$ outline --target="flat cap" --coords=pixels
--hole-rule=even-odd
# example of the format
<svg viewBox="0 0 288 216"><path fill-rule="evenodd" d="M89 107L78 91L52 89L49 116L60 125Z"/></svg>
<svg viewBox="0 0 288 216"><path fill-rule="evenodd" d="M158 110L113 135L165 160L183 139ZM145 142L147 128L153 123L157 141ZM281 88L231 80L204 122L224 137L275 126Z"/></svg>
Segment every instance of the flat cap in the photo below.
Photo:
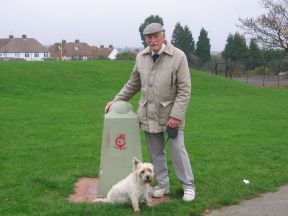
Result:
<svg viewBox="0 0 288 216"><path fill-rule="evenodd" d="M143 35L147 35L156 33L165 31L165 30L161 24L159 23L150 23L152 24L148 24L143 31Z"/></svg>

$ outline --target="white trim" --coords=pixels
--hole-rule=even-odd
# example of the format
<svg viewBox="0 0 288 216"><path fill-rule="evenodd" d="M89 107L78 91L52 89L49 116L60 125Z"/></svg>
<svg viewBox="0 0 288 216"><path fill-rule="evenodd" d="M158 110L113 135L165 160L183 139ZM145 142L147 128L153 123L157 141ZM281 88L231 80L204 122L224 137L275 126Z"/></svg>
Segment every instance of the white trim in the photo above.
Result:
<svg viewBox="0 0 288 216"><path fill-rule="evenodd" d="M0 57L3 58L20 59L25 59L27 61L41 61L46 58L49 58L50 56L50 52L28 52L24 53L18 52L0 52ZM36 58L35 56L36 53Z"/></svg>

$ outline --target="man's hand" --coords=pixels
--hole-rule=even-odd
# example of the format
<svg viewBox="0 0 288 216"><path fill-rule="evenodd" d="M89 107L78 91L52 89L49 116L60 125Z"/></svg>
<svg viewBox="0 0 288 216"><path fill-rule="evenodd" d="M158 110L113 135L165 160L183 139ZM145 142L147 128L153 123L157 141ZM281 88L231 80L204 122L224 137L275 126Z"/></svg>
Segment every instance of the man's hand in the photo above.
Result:
<svg viewBox="0 0 288 216"><path fill-rule="evenodd" d="M109 101L106 105L105 108L104 112L105 110L105 114L108 113L108 112L110 108L113 103L113 101Z"/></svg>
<svg viewBox="0 0 288 216"><path fill-rule="evenodd" d="M182 121L172 117L169 117L167 124L167 126L171 127L172 128L179 128L182 122Z"/></svg>

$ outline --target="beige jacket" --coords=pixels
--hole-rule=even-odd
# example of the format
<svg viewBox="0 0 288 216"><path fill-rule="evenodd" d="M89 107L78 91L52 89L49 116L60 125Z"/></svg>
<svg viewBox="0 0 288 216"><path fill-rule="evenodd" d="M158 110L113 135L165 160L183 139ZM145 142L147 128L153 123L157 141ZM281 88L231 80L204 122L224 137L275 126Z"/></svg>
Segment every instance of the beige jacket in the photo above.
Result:
<svg viewBox="0 0 288 216"><path fill-rule="evenodd" d="M191 88L190 72L185 54L179 49L168 43L157 61L153 63L149 47L148 47L139 53L136 58L136 64L134 68L129 81L124 86L114 99L114 101L122 100L127 101L135 95L141 89L141 98L139 102L139 107L137 113L142 128L147 131L153 133L157 133L166 130L166 126L169 116L182 120L182 129L184 126L185 114L189 103Z"/></svg>

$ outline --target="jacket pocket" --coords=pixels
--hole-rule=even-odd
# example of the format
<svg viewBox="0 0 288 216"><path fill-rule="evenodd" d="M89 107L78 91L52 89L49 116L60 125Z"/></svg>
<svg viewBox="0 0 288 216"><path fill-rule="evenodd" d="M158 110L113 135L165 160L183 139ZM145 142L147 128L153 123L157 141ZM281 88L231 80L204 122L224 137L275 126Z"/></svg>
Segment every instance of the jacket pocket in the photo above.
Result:
<svg viewBox="0 0 288 216"><path fill-rule="evenodd" d="M171 71L170 84L170 88L173 88L171 87L176 86L177 82L177 71L175 72L176 71L172 72Z"/></svg>
<svg viewBox="0 0 288 216"><path fill-rule="evenodd" d="M146 99L144 100L140 100L139 102L139 106L137 111L137 115L140 122L146 121L147 119L147 101Z"/></svg>
<svg viewBox="0 0 288 216"><path fill-rule="evenodd" d="M171 110L174 103L174 101L166 101L164 102L160 102L159 113L159 123L160 125L164 125L164 127L167 123L168 119L170 115Z"/></svg>

